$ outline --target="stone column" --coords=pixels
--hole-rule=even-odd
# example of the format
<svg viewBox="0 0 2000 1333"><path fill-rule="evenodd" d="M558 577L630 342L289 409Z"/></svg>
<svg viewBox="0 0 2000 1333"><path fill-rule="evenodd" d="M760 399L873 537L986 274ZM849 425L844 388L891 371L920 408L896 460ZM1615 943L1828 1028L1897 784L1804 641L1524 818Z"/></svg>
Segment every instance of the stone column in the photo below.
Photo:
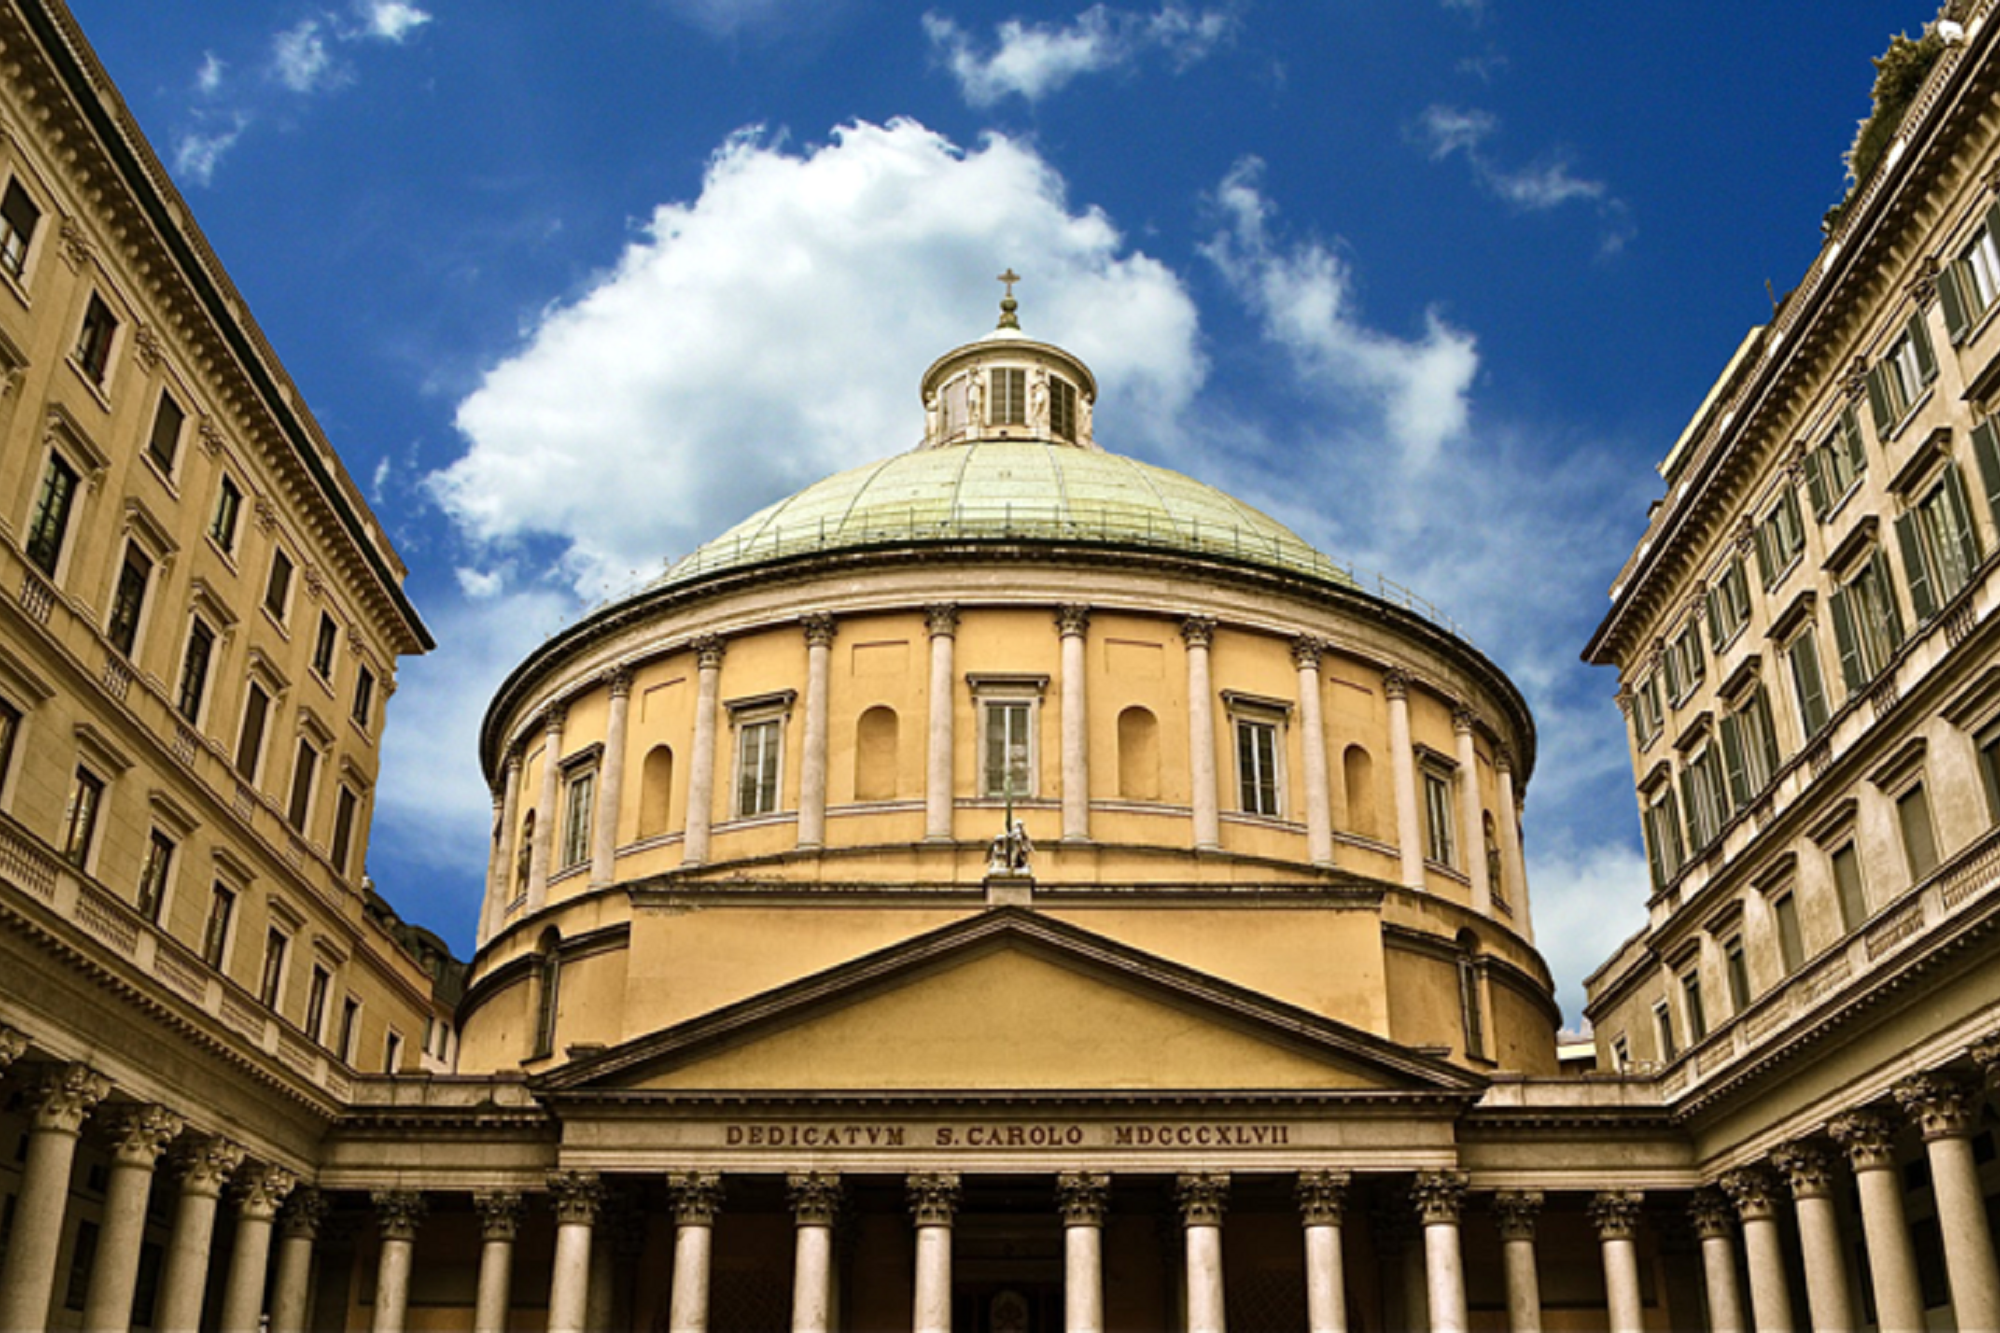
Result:
<svg viewBox="0 0 2000 1333"><path fill-rule="evenodd" d="M380 1240L372 1333L403 1333L406 1323L415 1236L427 1210L423 1194L413 1191L377 1190L370 1195L376 1211Z"/></svg>
<svg viewBox="0 0 2000 1333"><path fill-rule="evenodd" d="M1394 805L1403 885L1418 889L1425 888L1423 840L1415 755L1410 728L1408 698L1411 676L1401 669L1389 669L1382 676L1384 694L1387 701Z"/></svg>
<svg viewBox="0 0 2000 1333"><path fill-rule="evenodd" d="M514 1248L523 1211L521 1193L511 1190L475 1192L472 1202L479 1217L482 1241L475 1299L474 1333L506 1333L510 1314Z"/></svg>
<svg viewBox="0 0 2000 1333"><path fill-rule="evenodd" d="M952 1333L952 1233L954 1217L961 1196L960 1179L956 1172L931 1172L910 1174L906 1184L916 1229L916 1268L914 1288L913 1333Z"/></svg>
<svg viewBox="0 0 2000 1333"><path fill-rule="evenodd" d="M1192 615L1184 620L1181 630L1187 652L1191 787L1194 845L1197 850L1212 850L1221 848L1218 783L1214 717L1214 701L1210 667L1210 649L1216 625L1214 618Z"/></svg>
<svg viewBox="0 0 2000 1333"><path fill-rule="evenodd" d="M1298 678L1301 718L1301 744L1304 774L1308 856L1314 866L1329 867L1334 864L1331 810L1331 794L1327 758L1327 740L1323 711L1321 664L1323 643L1303 634L1292 641L1291 650Z"/></svg>
<svg viewBox="0 0 2000 1333"><path fill-rule="evenodd" d="M708 1317L713 1221L721 1203L722 1185L720 1176L712 1172L669 1173L667 1184L676 1224L674 1255L669 1308L669 1333L705 1333Z"/></svg>
<svg viewBox="0 0 2000 1333"><path fill-rule="evenodd" d="M34 1108L27 1153L4 1268L0 1268L0 1329L8 1333L43 1333L47 1328L76 1146L82 1125L93 1109L111 1090L109 1080L84 1064L74 1063L47 1071L27 1096Z"/></svg>
<svg viewBox="0 0 2000 1333"><path fill-rule="evenodd" d="M1544 1201L1541 1191L1498 1191L1493 1200L1502 1239L1509 1333L1541 1333L1542 1322L1535 1240L1536 1223Z"/></svg>
<svg viewBox="0 0 2000 1333"><path fill-rule="evenodd" d="M705 864L709 855L715 791L719 697L719 674L726 647L721 637L711 635L698 638L691 645L697 657L697 690L683 850L683 867L690 868Z"/></svg>
<svg viewBox="0 0 2000 1333"><path fill-rule="evenodd" d="M1761 1168L1751 1167L1727 1172L1718 1183L1737 1208L1743 1231L1749 1277L1752 1312L1757 1333L1791 1333L1793 1321L1777 1216L1779 1201L1778 1187L1769 1173Z"/></svg>
<svg viewBox="0 0 2000 1333"><path fill-rule="evenodd" d="M234 1183L237 1206L237 1222L234 1243L222 1301L220 1324L222 1333L260 1333L263 1323L265 1290L273 1225L281 1204L298 1181L290 1171L268 1164L260 1164L238 1174Z"/></svg>
<svg viewBox="0 0 2000 1333"><path fill-rule="evenodd" d="M184 1126L180 1117L160 1106L139 1106L121 1112L112 1125L113 1160L107 1180L99 1242L87 1289L82 1326L86 1333L125 1333L129 1329L148 1206L157 1160Z"/></svg>
<svg viewBox="0 0 2000 1333"><path fill-rule="evenodd" d="M1847 1258L1840 1234L1833 1196L1836 1166L1834 1154L1822 1145L1808 1142L1795 1142L1782 1146L1772 1154L1771 1163L1784 1177L1792 1190L1806 1279L1808 1318L1813 1329L1834 1331L1858 1328L1847 1282Z"/></svg>
<svg viewBox="0 0 2000 1333"><path fill-rule="evenodd" d="M1102 1229L1108 1203L1109 1177L1107 1173L1083 1171L1062 1172L1057 1178L1057 1199L1064 1226L1065 1278L1064 1290L1065 1333L1103 1333Z"/></svg>
<svg viewBox="0 0 2000 1333"><path fill-rule="evenodd" d="M1496 748L1495 762L1499 791L1498 830L1501 844L1503 885L1492 886L1496 896L1504 896L1512 909L1511 923L1516 932L1532 943L1533 937L1533 922L1520 827L1520 811L1514 779L1514 755L1511 747L1502 744Z"/></svg>
<svg viewBox="0 0 2000 1333"><path fill-rule="evenodd" d="M319 1190L306 1187L294 1189L278 1219L279 1244L277 1267L271 1302L270 1333L305 1333L310 1312L313 1254L319 1231L328 1211L328 1201Z"/></svg>
<svg viewBox="0 0 2000 1333"><path fill-rule="evenodd" d="M1348 1333L1342 1243L1342 1229L1350 1177L1347 1171L1317 1170L1302 1172L1295 1187L1304 1229L1308 1325L1309 1333Z"/></svg>
<svg viewBox="0 0 2000 1333"><path fill-rule="evenodd" d="M558 1170L549 1173L548 1182L557 1222L557 1229L548 1316L548 1333L584 1333L588 1303L590 1264L594 1227L605 1196L600 1176L593 1172Z"/></svg>
<svg viewBox="0 0 2000 1333"><path fill-rule="evenodd" d="M1599 1235L1607 1292L1608 1326L1610 1333L1642 1333L1643 1317L1635 1238L1643 1197L1639 1191L1617 1190L1597 1192L1588 1208Z"/></svg>
<svg viewBox="0 0 2000 1333"><path fill-rule="evenodd" d="M929 709L927 745L926 812L926 840L953 842L954 838L954 743L955 693L954 660L958 609L954 604L937 604L925 607L930 647Z"/></svg>
<svg viewBox="0 0 2000 1333"><path fill-rule="evenodd" d="M1229 1176L1225 1173L1184 1173L1178 1177L1176 1195L1180 1207L1185 1247L1185 1333L1226 1333L1226 1314L1221 1229L1229 1187Z"/></svg>
<svg viewBox="0 0 2000 1333"><path fill-rule="evenodd" d="M501 800L500 828L494 880L478 944L482 945L504 927L508 907L515 895L514 883L518 852L517 841L521 817L520 806L521 777L524 760L520 745L510 745L506 753L504 783Z"/></svg>
<svg viewBox="0 0 2000 1333"><path fill-rule="evenodd" d="M530 915L546 904L549 875L559 816L561 761L567 707L562 702L550 706L544 718L544 741L543 762L533 838L530 848L530 864L525 909Z"/></svg>
<svg viewBox="0 0 2000 1333"><path fill-rule="evenodd" d="M1737 1281L1737 1271L1730 1224L1735 1211L1728 1198L1715 1188L1706 1187L1694 1192L1688 1207L1689 1219L1700 1241L1706 1292L1710 1333L1747 1333L1743 1305Z"/></svg>
<svg viewBox="0 0 2000 1333"><path fill-rule="evenodd" d="M493 816L493 832L488 871L477 928L476 946L483 946L495 931L504 911L506 901L505 896L508 834L507 830L508 804L504 785L491 788L491 801Z"/></svg>
<svg viewBox="0 0 2000 1333"><path fill-rule="evenodd" d="M1466 1173L1455 1171L1419 1171L1413 1189L1413 1199L1423 1228L1427 1295L1433 1333L1466 1333L1468 1322L1459 1233L1459 1218L1468 1182Z"/></svg>
<svg viewBox="0 0 2000 1333"><path fill-rule="evenodd" d="M1088 606L1068 604L1057 607L1056 619L1061 642L1062 703L1061 707L1062 833L1063 841L1087 841L1089 837L1089 784L1088 755L1089 733L1086 689Z"/></svg>
<svg viewBox="0 0 2000 1333"><path fill-rule="evenodd" d="M245 1152L239 1145L217 1137L184 1144L175 1154L180 1186L174 1226L165 1256L160 1291L155 1303L154 1326L160 1330L200 1328L207 1281L215 1214L222 1187L241 1163Z"/></svg>
<svg viewBox="0 0 2000 1333"><path fill-rule="evenodd" d="M805 616L804 627L808 659L797 839L800 849L818 848L824 845L828 782L830 649L838 628L833 616L824 612Z"/></svg>
<svg viewBox="0 0 2000 1333"><path fill-rule="evenodd" d="M1830 1136L1846 1150L1856 1178L1866 1250L1881 1333L1923 1333L1926 1324L1921 1285L1905 1213L1902 1183L1894 1152L1895 1126L1889 1117L1877 1111L1861 1110L1836 1117L1827 1128Z"/></svg>
<svg viewBox="0 0 2000 1333"><path fill-rule="evenodd" d="M837 1174L817 1172L792 1173L787 1179L788 1197L795 1221L795 1249L791 1333L830 1333L832 1326L834 1280L833 1231L841 1200L840 1178Z"/></svg>
<svg viewBox="0 0 2000 1333"><path fill-rule="evenodd" d="M593 818L591 885L597 887L609 885L615 880L615 860L628 746L629 700L633 677L629 669L620 667L608 673L608 715Z"/></svg>
<svg viewBox="0 0 2000 1333"><path fill-rule="evenodd" d="M1482 915L1492 916L1492 891L1485 854L1483 807L1479 781L1476 739L1476 715L1469 707L1454 708L1453 719L1458 765L1458 800L1464 863L1472 886L1472 909Z"/></svg>
<svg viewBox="0 0 2000 1333"><path fill-rule="evenodd" d="M1970 1138L1978 1106L1977 1088L1941 1072L1908 1077L1893 1089L1897 1102L1920 1128L1926 1145L1956 1322L1960 1329L2000 1329L2000 1278Z"/></svg>

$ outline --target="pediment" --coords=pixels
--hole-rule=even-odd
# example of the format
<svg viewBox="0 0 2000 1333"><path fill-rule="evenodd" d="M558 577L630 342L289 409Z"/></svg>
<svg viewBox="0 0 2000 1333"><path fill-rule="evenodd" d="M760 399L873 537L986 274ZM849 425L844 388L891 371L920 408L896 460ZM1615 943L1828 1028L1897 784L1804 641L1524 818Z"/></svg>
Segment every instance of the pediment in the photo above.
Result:
<svg viewBox="0 0 2000 1333"><path fill-rule="evenodd" d="M939 1094L1386 1093L1475 1094L1484 1080L1440 1060L1031 911L1006 908L969 919L564 1067L536 1081L541 1091L563 1095L848 1093Z"/></svg>

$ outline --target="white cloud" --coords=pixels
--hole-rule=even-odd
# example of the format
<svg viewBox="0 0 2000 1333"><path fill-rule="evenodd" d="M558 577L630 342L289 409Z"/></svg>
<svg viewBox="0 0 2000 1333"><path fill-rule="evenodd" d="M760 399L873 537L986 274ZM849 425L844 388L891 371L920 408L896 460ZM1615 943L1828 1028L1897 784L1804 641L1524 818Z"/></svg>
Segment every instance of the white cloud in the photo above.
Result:
<svg viewBox="0 0 2000 1333"><path fill-rule="evenodd" d="M462 566L455 569L455 575L460 588L466 597L476 600L486 600L496 597L503 591L505 584L505 574L498 570L484 571Z"/></svg>
<svg viewBox="0 0 2000 1333"><path fill-rule="evenodd" d="M433 15L406 0L361 0L359 6L366 35L400 44L414 30L433 21Z"/></svg>
<svg viewBox="0 0 2000 1333"><path fill-rule="evenodd" d="M333 58L320 19L308 18L276 34L272 44L272 73L286 87L296 93L309 93L337 85L343 77Z"/></svg>
<svg viewBox="0 0 2000 1333"><path fill-rule="evenodd" d="M1525 166L1504 167L1486 151L1486 142L1500 130L1498 119L1488 112L1433 104L1421 114L1413 134L1434 162L1462 154L1479 182L1501 200L1524 212L1547 212L1573 202L1592 203L1601 221L1600 257L1620 252L1635 234L1627 206L1611 194L1606 182L1576 176L1567 157L1557 151Z"/></svg>
<svg viewBox="0 0 2000 1333"><path fill-rule="evenodd" d="M1432 105L1423 112L1420 121L1421 132L1433 160L1440 160L1455 152L1473 153L1498 129L1498 120L1490 113L1475 109L1471 110Z"/></svg>
<svg viewBox="0 0 2000 1333"><path fill-rule="evenodd" d="M174 143L174 172L180 178L201 185L210 184L221 160L236 144L249 123L247 116L236 115L227 129L210 131L192 130L182 133Z"/></svg>
<svg viewBox="0 0 2000 1333"><path fill-rule="evenodd" d="M1530 849L1529 877L1537 946L1558 982L1558 999L1568 1020L1581 1027L1585 978L1646 924L1646 902L1651 892L1644 857L1635 842L1627 840L1578 849L1564 844L1540 852Z"/></svg>
<svg viewBox="0 0 2000 1333"><path fill-rule="evenodd" d="M1423 335L1405 340L1366 326L1354 308L1350 269L1328 246L1314 242L1283 248L1268 233L1273 209L1261 190L1262 162L1245 157L1226 176L1215 198L1227 224L1202 249L1262 323L1265 336L1286 349L1303 375L1372 403L1382 424L1413 464L1427 465L1446 441L1464 431L1467 415L1467 396L1479 365L1473 337L1449 325L1434 309L1425 315Z"/></svg>
<svg viewBox="0 0 2000 1333"><path fill-rule="evenodd" d="M929 11L922 21L934 55L952 72L967 103L987 107L1012 94L1032 102L1067 85L1081 75L1130 67L1148 53L1161 52L1177 71L1203 59L1234 34L1236 18L1222 8L1193 11L1171 3L1150 14L1093 5L1067 24L1048 24L1009 19L998 25L992 49L980 51L971 36L949 17Z"/></svg>
<svg viewBox="0 0 2000 1333"><path fill-rule="evenodd" d="M428 484L473 546L497 551L534 536L556 538L565 575L586 599L645 574L764 503L831 472L909 449L921 429L916 373L941 351L991 328L999 292L990 275L1010 265L1028 276L1020 291L1026 329L1065 344L1094 364L1106 391L1097 419L1129 448L1168 430L1203 378L1194 306L1176 277L1157 261L1127 249L1114 225L1097 210L1070 208L1061 178L1028 146L997 135L966 151L913 121L844 126L826 144L792 152L755 130L731 137L713 158L696 201L661 205L616 265L579 298L546 312L519 353L492 369L456 414L470 450Z"/></svg>
<svg viewBox="0 0 2000 1333"><path fill-rule="evenodd" d="M205 52L203 61L196 74L195 82L196 90L205 96L211 96L220 90L226 69L226 64L214 52Z"/></svg>

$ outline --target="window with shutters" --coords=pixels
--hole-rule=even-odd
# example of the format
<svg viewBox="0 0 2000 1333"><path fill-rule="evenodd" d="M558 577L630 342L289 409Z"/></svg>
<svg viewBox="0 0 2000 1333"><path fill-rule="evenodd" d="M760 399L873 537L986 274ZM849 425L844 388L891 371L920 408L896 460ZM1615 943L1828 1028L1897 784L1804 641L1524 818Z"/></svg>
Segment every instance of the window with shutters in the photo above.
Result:
<svg viewBox="0 0 2000 1333"><path fill-rule="evenodd" d="M1929 621L1970 582L1981 561L1981 552L1964 478L1956 462L1947 463L1937 483L1895 520L1897 535L1917 624Z"/></svg>
<svg viewBox="0 0 2000 1333"><path fill-rule="evenodd" d="M1936 362L1921 310L1912 314L1899 335L1866 376L1867 391L1878 438L1886 439L1894 434L1928 388L1936 374Z"/></svg>
<svg viewBox="0 0 2000 1333"><path fill-rule="evenodd" d="M1850 695L1861 691L1884 670L1903 641L1903 628L1886 555L1879 547L1863 562L1858 572L1831 595L1829 602L1844 683Z"/></svg>
<svg viewBox="0 0 2000 1333"><path fill-rule="evenodd" d="M1737 558L1731 560L1705 596L1711 649L1719 654L1731 643L1749 622L1750 604L1747 582L1742 560Z"/></svg>
<svg viewBox="0 0 2000 1333"><path fill-rule="evenodd" d="M1637 745L1640 750L1646 749L1659 734L1663 720L1660 677L1658 672L1650 672L1633 687L1631 703L1631 720Z"/></svg>
<svg viewBox="0 0 2000 1333"><path fill-rule="evenodd" d="M1819 643L1810 621L1785 648L1785 663L1792 676L1792 695L1799 703L1799 723L1805 730L1805 740L1811 740L1834 714L1826 703L1826 678L1819 670Z"/></svg>
<svg viewBox="0 0 2000 1333"><path fill-rule="evenodd" d="M1732 1014L1740 1014L1750 1006L1752 994L1746 955L1742 937L1740 933L1725 938L1721 943Z"/></svg>
<svg viewBox="0 0 2000 1333"><path fill-rule="evenodd" d="M1732 809L1739 809L1751 803L1770 783L1781 761L1767 693L1760 681L1736 709L1723 717L1720 730Z"/></svg>
<svg viewBox="0 0 2000 1333"><path fill-rule="evenodd" d="M1670 1005L1663 1000L1654 1006L1655 1030L1659 1061L1664 1065L1678 1058L1678 1047Z"/></svg>
<svg viewBox="0 0 2000 1333"><path fill-rule="evenodd" d="M1774 507L1756 524L1754 542L1762 586L1768 590L1775 586L1792 567L1804 549L1804 533L1796 490L1787 485Z"/></svg>
<svg viewBox="0 0 2000 1333"><path fill-rule="evenodd" d="M17 179L9 182L4 197L0 199L0 268L15 278L23 277L26 268L28 252L42 215L41 211Z"/></svg>
<svg viewBox="0 0 2000 1333"><path fill-rule="evenodd" d="M1681 783L1685 802L1691 850L1698 852L1709 846L1720 833L1732 813L1721 760L1716 745L1710 744L1697 751L1682 770Z"/></svg>
<svg viewBox="0 0 2000 1333"><path fill-rule="evenodd" d="M1671 783L1663 781L1649 793L1642 793L1643 809L1642 823L1654 889L1663 889L1678 873L1686 858L1686 848L1675 791Z"/></svg>
<svg viewBox="0 0 2000 1333"><path fill-rule="evenodd" d="M1077 438L1078 392L1074 385L1060 378L1052 376L1050 380L1050 430L1056 438L1073 441Z"/></svg>
<svg viewBox="0 0 2000 1333"><path fill-rule="evenodd" d="M988 420L991 425L1025 425L1027 414L1027 371L1020 368L997 368L989 372Z"/></svg>
<svg viewBox="0 0 2000 1333"><path fill-rule="evenodd" d="M237 537L243 496L241 490L231 478L224 474L219 485L217 503L208 531L210 537L225 555L233 555Z"/></svg>
<svg viewBox="0 0 2000 1333"><path fill-rule="evenodd" d="M1825 440L1807 455L1806 464L1808 487L1816 516L1823 523L1837 510L1867 469L1866 450L1855 413L1850 409L1843 412Z"/></svg>
<svg viewBox="0 0 2000 1333"><path fill-rule="evenodd" d="M1668 702L1676 708L1687 699L1704 680L1706 668L1706 656L1698 623L1691 621L1681 633L1668 642L1663 660Z"/></svg>
<svg viewBox="0 0 2000 1333"><path fill-rule="evenodd" d="M1683 1008L1690 1045L1697 1044L1704 1040L1708 1031L1699 966L1691 965L1680 976L1683 1004Z"/></svg>
<svg viewBox="0 0 2000 1333"><path fill-rule="evenodd" d="M1978 468L1981 487L1989 515L1996 527L2000 529L2000 424L1992 417L1979 423L1972 431L1971 439Z"/></svg>
<svg viewBox="0 0 2000 1333"><path fill-rule="evenodd" d="M1435 763L1425 765L1422 777L1426 826L1426 859L1448 867L1458 868L1457 825L1455 802L1456 774Z"/></svg>
<svg viewBox="0 0 2000 1333"><path fill-rule="evenodd" d="M2000 297L2000 247L1995 240L1996 215L1989 214L1988 220L1939 275L1938 291L1949 335L1954 344L1961 343Z"/></svg>
<svg viewBox="0 0 2000 1333"><path fill-rule="evenodd" d="M1802 929L1795 891L1787 889L1770 898L1780 959L1784 973L1788 976L1798 971L1804 962L1805 955Z"/></svg>

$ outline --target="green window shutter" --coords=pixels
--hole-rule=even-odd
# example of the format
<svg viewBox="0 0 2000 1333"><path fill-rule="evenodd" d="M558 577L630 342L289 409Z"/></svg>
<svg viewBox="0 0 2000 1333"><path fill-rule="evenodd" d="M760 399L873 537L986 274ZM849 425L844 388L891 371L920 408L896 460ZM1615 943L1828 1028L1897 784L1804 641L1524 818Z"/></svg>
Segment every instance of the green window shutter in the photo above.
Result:
<svg viewBox="0 0 2000 1333"><path fill-rule="evenodd" d="M1741 734L1741 718L1732 714L1723 718L1720 729L1731 810L1740 808L1748 802L1750 795L1744 761L1743 740Z"/></svg>
<svg viewBox="0 0 2000 1333"><path fill-rule="evenodd" d="M1659 817L1660 811L1658 806L1646 806L1644 810L1644 825L1646 836L1648 863L1653 886L1657 890L1665 888L1666 876L1662 859L1662 834Z"/></svg>
<svg viewBox="0 0 2000 1333"><path fill-rule="evenodd" d="M1711 648L1719 652L1724 642L1724 635L1720 609L1721 584L1719 583L1709 589L1705 596L1705 601Z"/></svg>
<svg viewBox="0 0 2000 1333"><path fill-rule="evenodd" d="M1823 517L1831 503L1824 471L1824 447L1807 452L1806 461L1806 472L1811 501L1816 516Z"/></svg>
<svg viewBox="0 0 2000 1333"><path fill-rule="evenodd" d="M1898 602L1886 552L1878 547L1871 560L1881 601L1881 622L1884 633L1892 651L1903 643L1905 637Z"/></svg>
<svg viewBox="0 0 2000 1333"><path fill-rule="evenodd" d="M1913 605L1919 623L1927 621L1934 615L1937 608L1933 595L1931 577L1922 547L1921 535L1918 530L1919 514L1913 511L1896 518L1895 525Z"/></svg>
<svg viewBox="0 0 2000 1333"><path fill-rule="evenodd" d="M1775 549L1776 535L1773 521L1768 518L1756 526L1753 533L1753 541L1762 587L1769 588L1782 564Z"/></svg>
<svg viewBox="0 0 2000 1333"><path fill-rule="evenodd" d="M1708 843L1709 837L1704 809L1691 769L1684 769L1679 776L1682 792L1682 804L1686 807L1688 822L1689 844L1697 852Z"/></svg>
<svg viewBox="0 0 2000 1333"><path fill-rule="evenodd" d="M1842 673L1847 692L1851 695L1859 691L1866 683L1860 662L1858 641L1851 608L1849 591L1844 588L1834 592L1829 601Z"/></svg>
<svg viewBox="0 0 2000 1333"><path fill-rule="evenodd" d="M1961 259L1947 265L1939 275L1937 287L1950 341L1955 345L1961 341L1968 327L1967 302L1963 293L1971 288L1965 277L1966 264Z"/></svg>
<svg viewBox="0 0 2000 1333"><path fill-rule="evenodd" d="M1787 562L1801 551L1804 545L1804 531L1796 487L1788 486L1782 495L1780 507L1782 517L1781 532L1788 535L1782 555Z"/></svg>
<svg viewBox="0 0 2000 1333"><path fill-rule="evenodd" d="M1988 507L1996 525L2000 527L2000 430L1996 430L1994 418L1987 418L1972 431L1972 444L1983 481Z"/></svg>
<svg viewBox="0 0 2000 1333"><path fill-rule="evenodd" d="M1867 466L1866 447L1859 428L1858 417L1852 408L1843 411L1840 421L1841 434L1846 445L1847 455L1851 470L1857 476L1866 471Z"/></svg>
<svg viewBox="0 0 2000 1333"><path fill-rule="evenodd" d="M1777 740L1768 694L1760 686L1753 705L1757 711L1761 734L1760 738L1764 754L1766 775L1775 774L1781 762L1781 755Z"/></svg>
<svg viewBox="0 0 2000 1333"><path fill-rule="evenodd" d="M1980 565L1981 550L1967 490L1960 467L1955 461L1947 464L1944 477L1946 511L1955 530L1951 536L1963 561L1963 568L1967 576Z"/></svg>
<svg viewBox="0 0 2000 1333"><path fill-rule="evenodd" d="M1928 384L1936 377L1937 367L1934 352L1923 313L1920 309L1910 317L1907 328L1916 356L1922 383Z"/></svg>
<svg viewBox="0 0 2000 1333"><path fill-rule="evenodd" d="M1808 738L1817 734L1828 718L1828 709L1818 664L1817 645L1809 626L1804 634L1795 642L1789 654L1804 729Z"/></svg>
<svg viewBox="0 0 2000 1333"><path fill-rule="evenodd" d="M1886 438L1895 424L1890 410L1888 394L1884 381L1887 370L1885 365L1879 363L1869 369L1866 375L1866 389L1877 437Z"/></svg>
<svg viewBox="0 0 2000 1333"><path fill-rule="evenodd" d="M1678 652L1671 644L1663 656L1663 663L1668 699L1677 699L1680 695L1682 685L1678 663Z"/></svg>

